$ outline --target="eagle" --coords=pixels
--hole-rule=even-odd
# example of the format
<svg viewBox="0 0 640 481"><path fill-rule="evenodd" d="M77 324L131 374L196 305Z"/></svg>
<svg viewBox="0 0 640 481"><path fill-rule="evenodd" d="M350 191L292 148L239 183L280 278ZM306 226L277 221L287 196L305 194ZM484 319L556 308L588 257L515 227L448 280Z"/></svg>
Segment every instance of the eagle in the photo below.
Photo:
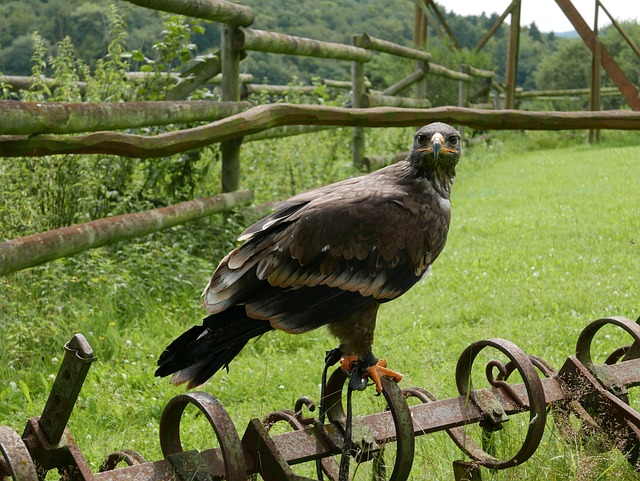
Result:
<svg viewBox="0 0 640 481"><path fill-rule="evenodd" d="M399 381L402 375L387 368L386 360L376 358L372 351L377 314L380 305L404 294L425 275L445 246L451 218L450 193L461 151L461 134L446 123L435 122L418 129L407 159L365 175L348 179L296 195L276 206L273 213L246 229L237 240L245 242L223 258L203 292L203 304L209 314L202 323L189 329L172 342L159 357L156 376L172 375L171 382L177 385L186 383L189 389L203 384L219 370L226 367L250 340L275 329L294 334L304 333L325 325L339 341L340 364L349 376L352 388L363 390L370 378L381 393L380 376L389 376Z"/></svg>

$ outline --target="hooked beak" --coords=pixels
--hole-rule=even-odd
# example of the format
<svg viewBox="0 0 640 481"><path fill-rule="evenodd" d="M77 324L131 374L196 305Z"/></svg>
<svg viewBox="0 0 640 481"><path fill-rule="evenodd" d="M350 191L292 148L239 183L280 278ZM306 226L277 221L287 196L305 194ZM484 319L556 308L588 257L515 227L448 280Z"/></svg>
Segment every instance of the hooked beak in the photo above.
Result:
<svg viewBox="0 0 640 481"><path fill-rule="evenodd" d="M443 135L438 132L433 135L430 142L429 146L417 150L420 152L433 152L434 160L438 160L439 155L442 150L442 146L444 139Z"/></svg>
<svg viewBox="0 0 640 481"><path fill-rule="evenodd" d="M432 139L433 150L434 160L438 161L438 157L442 147L441 139L442 137L441 135L437 134L435 134ZM435 136L440 135L437 137Z"/></svg>

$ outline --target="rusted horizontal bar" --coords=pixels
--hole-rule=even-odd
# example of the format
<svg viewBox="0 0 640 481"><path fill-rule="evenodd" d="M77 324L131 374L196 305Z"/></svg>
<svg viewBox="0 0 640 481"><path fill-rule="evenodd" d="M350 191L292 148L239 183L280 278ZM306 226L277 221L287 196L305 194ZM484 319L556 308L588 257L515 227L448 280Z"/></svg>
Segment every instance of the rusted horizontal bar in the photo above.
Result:
<svg viewBox="0 0 640 481"><path fill-rule="evenodd" d="M249 26L254 22L255 15L252 9L246 6L234 3L224 0L126 0L131 3L147 8L199 18L207 20L241 26Z"/></svg>
<svg viewBox="0 0 640 481"><path fill-rule="evenodd" d="M370 51L353 46L316 40L266 31L244 28L239 28L234 38L234 49L239 50L251 50L264 52L306 56L363 62L369 62L373 57Z"/></svg>
<svg viewBox="0 0 640 481"><path fill-rule="evenodd" d="M136 213L115 216L53 230L0 243L0 275L4 275L51 261L56 259L73 255L86 250L141 236L226 210L236 205L250 202L253 194L249 191L243 190L185 202L162 208Z"/></svg>
<svg viewBox="0 0 640 481"><path fill-rule="evenodd" d="M246 102L179 101L173 102L155 101L99 103L21 102L0 100L0 135L29 135L45 133L62 134L85 132L93 132L99 130L119 130L149 126L199 122L212 122L252 108L252 103Z"/></svg>
<svg viewBox="0 0 640 481"><path fill-rule="evenodd" d="M410 59L429 61L431 57L430 53L425 51L407 47L388 41L376 38L366 33L363 33L358 40L358 46L367 49L391 54Z"/></svg>
<svg viewBox="0 0 640 481"><path fill-rule="evenodd" d="M175 470L170 462L166 460L149 462L121 468L93 474L92 478L96 481L165 481L175 479ZM216 472L224 473L223 466L214 468Z"/></svg>
<svg viewBox="0 0 640 481"><path fill-rule="evenodd" d="M417 436L465 425L476 423L482 418L482 412L473 404L469 403L465 396L451 398L417 405L410 407L413 420L414 432ZM328 450L316 439L311 428L306 430L294 431L273 436L272 439L283 458L291 465L306 462L336 454ZM395 440L396 435L391 413L387 411L359 418L359 424L373 434L379 446ZM559 381L554 378L544 378L542 382L547 403L556 402L565 398ZM211 474L214 478L223 476L224 472L221 460L220 447L205 451L204 456ZM523 408L514 402L502 388L490 390L502 403L507 413L512 414L522 412ZM340 428L333 424L326 424L326 431L338 447L343 443L343 436ZM510 386L518 397L525 402L524 409L528 408L526 390L523 384ZM255 472L256 465L247 464L247 473Z"/></svg>

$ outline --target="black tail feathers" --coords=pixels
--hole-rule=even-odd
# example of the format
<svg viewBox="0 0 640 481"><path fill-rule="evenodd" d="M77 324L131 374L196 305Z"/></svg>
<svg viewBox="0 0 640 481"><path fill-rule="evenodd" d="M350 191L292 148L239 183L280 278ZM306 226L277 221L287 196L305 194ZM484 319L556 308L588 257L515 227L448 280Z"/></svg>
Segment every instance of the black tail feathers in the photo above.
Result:
<svg viewBox="0 0 640 481"><path fill-rule="evenodd" d="M268 321L257 320L249 318L246 314L244 306L233 306L225 311L205 318L202 325L193 327L174 340L165 350L158 359L158 368L155 373L156 376L166 376L173 373L172 382L177 385L188 382L188 389L201 385L223 367L227 368L231 360L239 353L249 340L262 334L272 329Z"/></svg>

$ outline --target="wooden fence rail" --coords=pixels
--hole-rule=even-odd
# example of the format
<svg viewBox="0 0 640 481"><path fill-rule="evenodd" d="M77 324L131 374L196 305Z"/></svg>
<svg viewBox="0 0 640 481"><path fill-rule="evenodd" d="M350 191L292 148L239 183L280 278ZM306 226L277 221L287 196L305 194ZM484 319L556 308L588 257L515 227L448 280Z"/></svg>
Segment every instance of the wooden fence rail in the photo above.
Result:
<svg viewBox="0 0 640 481"><path fill-rule="evenodd" d="M349 45L327 42L289 35L259 30L244 28L236 29L233 41L235 50L249 50L274 53L306 56L363 62L369 62L373 57L370 51Z"/></svg>
<svg viewBox="0 0 640 481"><path fill-rule="evenodd" d="M0 100L0 135L30 135L44 133L65 134L111 130L118 130L152 126L199 122L209 122L228 117L251 108L252 104L248 102L227 102L193 101L173 102L155 101L100 103L26 102L4 101Z"/></svg>
<svg viewBox="0 0 640 481"><path fill-rule="evenodd" d="M429 61L431 57L430 53L425 51L407 47L388 41L376 38L366 33L363 33L358 40L358 46L362 48L388 53L397 56L417 60Z"/></svg>
<svg viewBox="0 0 640 481"><path fill-rule="evenodd" d="M73 136L42 135L30 136L10 136L0 137L0 155L5 157L50 155L55 154L103 153L142 158L162 157L220 142L228 141L276 127L290 125L373 127L399 127L416 126L435 121L439 121L468 126L479 130L513 130L613 129L622 130L640 130L640 112L621 110L586 112L535 112L511 110L489 111L458 107L438 107L430 109L413 109L384 107L370 108L348 108L312 105L270 104L255 107L244 112L201 126L153 136L146 136L116 132L102 132Z"/></svg>
<svg viewBox="0 0 640 481"><path fill-rule="evenodd" d="M167 207L136 213L110 217L61 228L0 243L0 276L45 263L59 258L66 257L94 248L142 236L229 209L235 206L251 202L253 197L251 192L246 190L222 194L217 196L189 201Z"/></svg>
<svg viewBox="0 0 640 481"><path fill-rule="evenodd" d="M240 26L249 26L254 22L255 16L253 10L249 7L224 0L126 0L132 3L144 7L157 10L189 16L206 20Z"/></svg>

